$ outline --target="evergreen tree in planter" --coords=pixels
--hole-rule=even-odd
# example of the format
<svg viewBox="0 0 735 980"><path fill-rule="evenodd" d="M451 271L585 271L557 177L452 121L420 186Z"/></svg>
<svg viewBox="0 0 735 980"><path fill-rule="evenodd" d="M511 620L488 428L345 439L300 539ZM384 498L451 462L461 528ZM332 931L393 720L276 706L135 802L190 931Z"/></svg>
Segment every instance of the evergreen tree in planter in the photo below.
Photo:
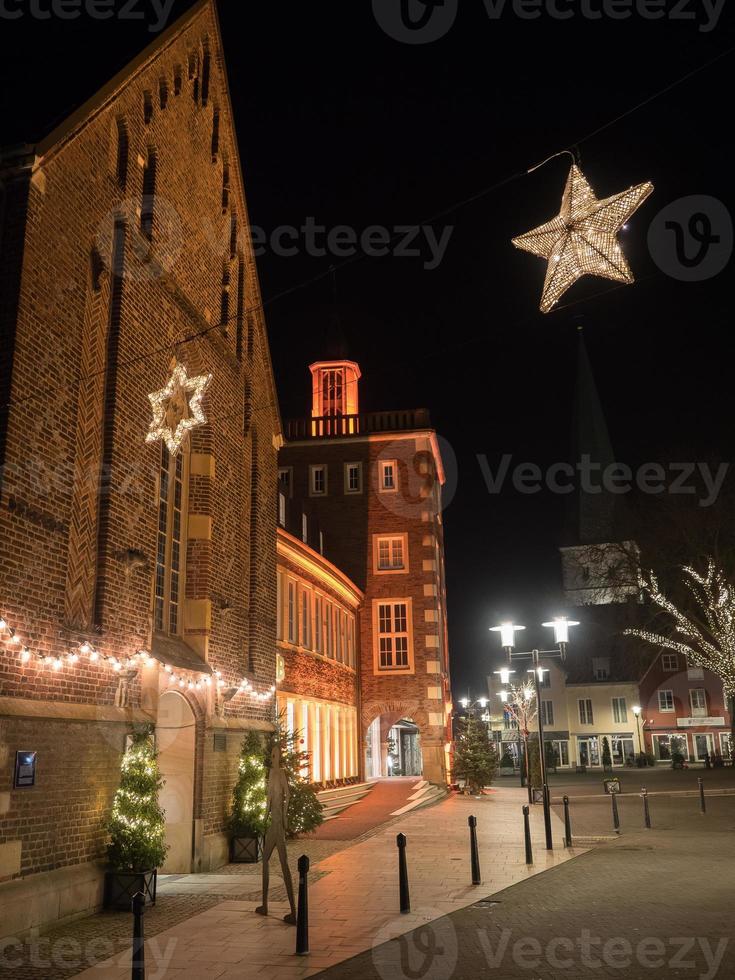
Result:
<svg viewBox="0 0 735 980"><path fill-rule="evenodd" d="M108 855L112 870L106 872L105 889L105 907L129 910L133 896L138 892L144 893L146 902L155 903L157 869L163 864L168 849L165 843L165 815L158 802L158 796L164 782L159 771L153 738L153 728L149 727L134 733L122 759L120 785L115 795L108 830L111 838L108 847Z"/></svg>
<svg viewBox="0 0 735 980"><path fill-rule="evenodd" d="M612 757L608 738L605 735L602 740L602 759L603 769L606 771L612 771Z"/></svg>
<svg viewBox="0 0 735 980"><path fill-rule="evenodd" d="M497 756L491 741L487 727L484 722L470 715L460 723L455 745L453 781L464 780L467 790L474 795L479 795L485 786L490 785L495 777L498 766Z"/></svg>
<svg viewBox="0 0 735 980"><path fill-rule="evenodd" d="M253 863L259 861L260 843L266 829L267 823L266 781L267 775L264 756L264 747L260 738L256 732L250 730L243 740L238 767L238 778L233 791L232 809L226 825L230 834L231 860L235 863Z"/></svg>
<svg viewBox="0 0 735 980"><path fill-rule="evenodd" d="M302 748L303 738L299 731L290 732L283 726L283 719L279 718L276 736L280 742L282 756L281 767L287 776L290 792L288 816L288 834L291 838L314 830L323 823L323 806L318 799L315 788L308 780L310 765L310 754ZM270 746L267 756L270 760Z"/></svg>

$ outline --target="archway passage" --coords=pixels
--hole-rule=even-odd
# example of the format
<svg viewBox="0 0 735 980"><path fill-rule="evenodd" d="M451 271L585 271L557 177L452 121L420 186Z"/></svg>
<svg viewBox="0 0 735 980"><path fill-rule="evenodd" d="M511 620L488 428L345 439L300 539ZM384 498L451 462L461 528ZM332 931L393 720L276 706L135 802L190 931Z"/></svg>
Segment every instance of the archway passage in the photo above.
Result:
<svg viewBox="0 0 735 980"><path fill-rule="evenodd" d="M160 798L160 803L166 814L166 842L169 848L164 866L161 870L165 874L192 872L193 847L194 811L195 735L195 716L186 699L178 692L166 692L160 697L158 721L156 731L160 770L165 782Z"/></svg>
<svg viewBox="0 0 735 980"><path fill-rule="evenodd" d="M375 778L398 776L420 777L423 772L423 763L421 747L421 737L418 725L411 718L401 717L396 711L376 717L369 726L366 737L366 778Z"/></svg>

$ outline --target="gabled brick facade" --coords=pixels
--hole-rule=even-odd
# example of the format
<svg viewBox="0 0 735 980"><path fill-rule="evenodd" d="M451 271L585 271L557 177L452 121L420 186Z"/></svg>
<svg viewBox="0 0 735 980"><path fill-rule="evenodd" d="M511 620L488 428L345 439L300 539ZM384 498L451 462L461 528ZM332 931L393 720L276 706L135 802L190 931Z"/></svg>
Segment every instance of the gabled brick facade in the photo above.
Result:
<svg viewBox="0 0 735 980"><path fill-rule="evenodd" d="M214 3L202 1L42 143L3 157L2 279L0 397L0 612L8 626L0 634L0 874L14 914L0 917L9 931L43 923L24 918L23 897L39 872L92 868L71 906L57 903L56 916L70 915L97 904L107 818L126 732L132 724L159 720L160 704L181 698L196 734L190 775L171 771L170 787L189 786L179 825L181 871L215 867L226 859L223 825L243 728L271 728L274 714L276 588L273 499L280 426ZM178 532L182 587L176 594L178 625L172 638L157 628L153 609L159 543L162 443L145 443L153 411L148 395L164 388L177 362L192 376L212 376L202 404L208 423L192 430L180 450L186 472ZM24 791L12 788L15 751L38 750L37 785ZM225 753L214 754L213 732L228 733ZM165 564L173 566L174 545L167 541Z"/></svg>

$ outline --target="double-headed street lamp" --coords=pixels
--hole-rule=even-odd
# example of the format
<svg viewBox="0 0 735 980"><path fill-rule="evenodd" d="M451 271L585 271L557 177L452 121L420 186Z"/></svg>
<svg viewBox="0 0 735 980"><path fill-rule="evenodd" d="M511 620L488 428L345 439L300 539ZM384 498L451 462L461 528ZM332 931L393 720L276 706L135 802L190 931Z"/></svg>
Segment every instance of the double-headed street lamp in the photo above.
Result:
<svg viewBox="0 0 735 980"><path fill-rule="evenodd" d="M515 633L526 628L508 621L489 629L500 634L501 644L507 655L509 664L515 659L530 659L532 665L528 672L533 674L536 696L539 742L539 760L541 773L545 832L547 850L553 849L549 793L543 735L543 720L541 706L541 684L544 673L548 668L541 667L540 657L558 657L564 661L569 639L569 628L580 624L565 617L558 617L542 626L554 629L555 649L549 650L516 651L515 646ZM503 670L499 671L502 683L506 683Z"/></svg>

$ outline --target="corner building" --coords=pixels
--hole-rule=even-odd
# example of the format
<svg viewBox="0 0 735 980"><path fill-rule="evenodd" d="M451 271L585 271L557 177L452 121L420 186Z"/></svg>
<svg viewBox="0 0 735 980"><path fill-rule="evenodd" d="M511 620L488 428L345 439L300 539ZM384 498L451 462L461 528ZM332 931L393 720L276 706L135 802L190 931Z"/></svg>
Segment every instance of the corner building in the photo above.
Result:
<svg viewBox="0 0 735 980"><path fill-rule="evenodd" d="M447 783L451 766L451 716L441 495L444 473L437 438L425 409L361 413L359 406L360 367L353 361L342 359L312 363L312 415L285 423L285 444L279 456L280 516L282 525L288 513L306 541L315 526L332 561L364 593L359 615L359 663L361 764L366 778L391 775L399 761L401 772L441 784Z"/></svg>
<svg viewBox="0 0 735 980"><path fill-rule="evenodd" d="M276 586L273 505L280 427L216 11L212 0L202 0L51 134L2 156L0 427L0 934L10 935L93 910L101 904L106 828L127 735L133 725L154 725L163 776L168 854L165 872L212 870L228 861L224 823L244 730L272 730L275 705ZM17 781L13 770L17 753L36 753L35 783ZM177 431L183 422L184 438L167 443L163 430ZM181 369L194 387L181 387Z"/></svg>

